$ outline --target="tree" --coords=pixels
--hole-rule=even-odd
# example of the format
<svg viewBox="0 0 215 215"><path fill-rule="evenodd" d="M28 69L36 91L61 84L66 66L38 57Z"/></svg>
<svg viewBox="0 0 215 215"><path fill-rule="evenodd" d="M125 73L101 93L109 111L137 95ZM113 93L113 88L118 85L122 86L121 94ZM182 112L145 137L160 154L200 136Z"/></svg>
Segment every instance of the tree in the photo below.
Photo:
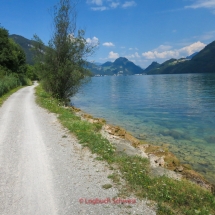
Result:
<svg viewBox="0 0 215 215"><path fill-rule="evenodd" d="M21 47L17 44L11 39L9 38L9 34L7 30L2 27L0 27L0 69L6 71L4 75L6 75L10 73L16 73L20 75L24 75L26 71L26 61L25 54Z"/></svg>
<svg viewBox="0 0 215 215"><path fill-rule="evenodd" d="M89 71L85 68L86 62L86 58L93 53L94 49L96 45L92 45L88 43L84 37L85 33L83 30L76 30L76 2L69 0L60 0L59 4L54 7L54 18L53 25L54 29L53 34L46 48L40 38L36 35L34 35L34 39L35 43L34 45L36 53L35 57L36 57L39 78L41 79L44 89L48 91L55 97L63 101L68 101L78 90L82 84L86 81L89 76Z"/></svg>
<svg viewBox="0 0 215 215"><path fill-rule="evenodd" d="M34 66L28 64L27 66L26 77L30 79L31 80L38 80L38 76L36 75L35 68Z"/></svg>

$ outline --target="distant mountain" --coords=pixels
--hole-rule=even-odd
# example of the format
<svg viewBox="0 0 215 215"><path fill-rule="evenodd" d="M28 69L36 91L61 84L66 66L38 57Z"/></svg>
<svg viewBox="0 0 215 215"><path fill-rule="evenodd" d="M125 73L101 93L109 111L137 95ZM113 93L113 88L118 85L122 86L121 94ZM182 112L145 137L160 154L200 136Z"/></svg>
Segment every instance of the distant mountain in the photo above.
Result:
<svg viewBox="0 0 215 215"><path fill-rule="evenodd" d="M186 59L191 59L199 53L200 52L196 52L191 55L186 57Z"/></svg>
<svg viewBox="0 0 215 215"><path fill-rule="evenodd" d="M111 67L112 71L116 74L130 75L139 74L143 73L144 70L138 66L134 64L134 63L123 57L119 57L121 58L116 59L113 63Z"/></svg>
<svg viewBox="0 0 215 215"><path fill-rule="evenodd" d="M102 63L96 62L93 63L98 66L102 65Z"/></svg>
<svg viewBox="0 0 215 215"><path fill-rule="evenodd" d="M149 74L170 74L191 73L215 73L215 41L206 46L206 47L190 59L190 60L185 58L179 59L171 59L163 63L158 67L150 70L146 73Z"/></svg>
<svg viewBox="0 0 215 215"><path fill-rule="evenodd" d="M103 67L108 67L112 65L112 62L108 62L110 61L107 62L103 64L100 65Z"/></svg>
<svg viewBox="0 0 215 215"><path fill-rule="evenodd" d="M103 76L106 75L128 75L141 74L145 71L144 70L127 59L122 57L121 57L112 62L107 62L103 64L97 63L92 63L88 62L87 67L93 74L94 75L99 75ZM31 50L33 42L34 41L24 38L25 37L18 35L14 34L9 36L11 38L22 47L26 55L26 60L28 64L33 64L33 54Z"/></svg>
<svg viewBox="0 0 215 215"><path fill-rule="evenodd" d="M91 74L92 72L93 76L98 75L100 75L101 72L102 74L101 70L102 72L102 67L95 64L96 63L87 62L86 68L91 71Z"/></svg>
<svg viewBox="0 0 215 215"><path fill-rule="evenodd" d="M109 75L130 75L141 74L145 71L143 69L136 65L134 63L123 57L121 57L112 62L107 62L99 66L89 63L88 65L88 69L95 75L102 75L100 76Z"/></svg>
<svg viewBox="0 0 215 215"><path fill-rule="evenodd" d="M151 70L155 69L160 66L160 64L156 62L152 62L151 65L148 66L144 71L144 73L146 73L150 71Z"/></svg>
<svg viewBox="0 0 215 215"><path fill-rule="evenodd" d="M171 59L166 61L158 66L154 68L153 68L146 73L149 74L169 74L174 73L171 71L175 68L175 64L176 66L177 64L185 61L189 61L186 59L180 59L178 60L173 58Z"/></svg>
<svg viewBox="0 0 215 215"><path fill-rule="evenodd" d="M13 39L16 43L20 45L24 51L26 55L26 62L29 64L33 64L33 54L31 50L32 46L32 41L23 37L19 35L14 34L9 36L9 37Z"/></svg>

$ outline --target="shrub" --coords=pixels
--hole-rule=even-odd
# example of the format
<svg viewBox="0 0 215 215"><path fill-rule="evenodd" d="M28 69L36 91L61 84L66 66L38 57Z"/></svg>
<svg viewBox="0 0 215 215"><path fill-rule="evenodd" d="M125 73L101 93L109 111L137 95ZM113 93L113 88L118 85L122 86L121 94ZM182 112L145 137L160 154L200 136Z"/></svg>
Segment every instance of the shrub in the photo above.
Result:
<svg viewBox="0 0 215 215"><path fill-rule="evenodd" d="M12 89L17 87L21 85L21 83L19 79L13 75L9 75L11 76L6 76L2 78L0 78L0 96L4 95L6 93Z"/></svg>

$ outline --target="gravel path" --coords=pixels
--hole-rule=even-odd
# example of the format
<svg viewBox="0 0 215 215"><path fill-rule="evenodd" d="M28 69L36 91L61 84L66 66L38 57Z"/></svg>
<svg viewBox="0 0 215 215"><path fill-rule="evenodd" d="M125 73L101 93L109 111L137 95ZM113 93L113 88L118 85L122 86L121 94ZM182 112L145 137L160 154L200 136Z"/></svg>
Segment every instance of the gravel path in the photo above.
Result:
<svg viewBox="0 0 215 215"><path fill-rule="evenodd" d="M11 96L3 105L0 109L0 215L51 215L102 214L106 215L115 214L141 214L150 215L155 213L147 207L145 203L138 200L136 204L114 204L111 199L116 196L118 191L116 187L105 190L101 185L113 183L107 177L111 172L105 163L94 160L95 156L90 153L88 149L82 148L76 139L65 129L59 123L55 115L50 113L36 105L33 86L23 88ZM97 198L100 200L110 198L110 202L106 204L87 204L92 200ZM126 199L133 199L131 196ZM84 201L81 205L80 201Z"/></svg>

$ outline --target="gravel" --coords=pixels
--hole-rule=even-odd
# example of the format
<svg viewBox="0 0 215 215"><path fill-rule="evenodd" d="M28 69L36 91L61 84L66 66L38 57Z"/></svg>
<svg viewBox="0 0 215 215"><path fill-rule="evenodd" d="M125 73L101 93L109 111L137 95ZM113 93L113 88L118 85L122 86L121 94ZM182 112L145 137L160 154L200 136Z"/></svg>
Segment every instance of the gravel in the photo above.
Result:
<svg viewBox="0 0 215 215"><path fill-rule="evenodd" d="M118 190L111 180L107 178L112 172L105 162L95 160L96 156L92 154L87 148L83 148L78 142L76 138L60 125L55 114L50 113L40 107L35 103L34 86L29 86L22 89L12 95L3 105L0 109L0 215L52 215L101 214L140 214L151 215L157 214L146 205L146 201L136 200L136 203L126 203L122 204L112 202L112 198L117 196ZM101 187L105 184L112 184L112 188L106 189ZM128 195L127 200L136 199ZM98 201L106 199L107 203L102 203ZM97 205L95 200L97 197Z"/></svg>

